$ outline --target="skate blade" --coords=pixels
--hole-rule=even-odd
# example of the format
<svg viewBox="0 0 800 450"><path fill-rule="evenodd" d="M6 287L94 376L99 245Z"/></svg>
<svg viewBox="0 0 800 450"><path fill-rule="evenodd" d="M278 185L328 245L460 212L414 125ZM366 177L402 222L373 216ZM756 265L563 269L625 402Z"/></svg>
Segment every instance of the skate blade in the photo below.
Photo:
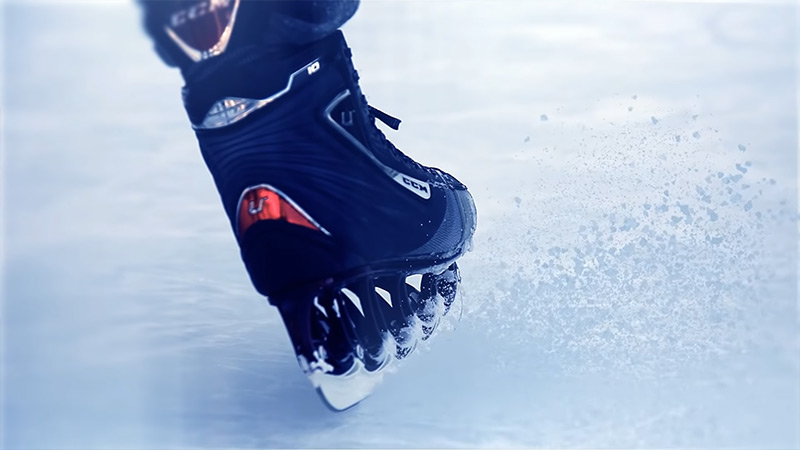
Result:
<svg viewBox="0 0 800 450"><path fill-rule="evenodd" d="M310 381L327 407L336 412L344 411L356 405L368 397L382 380L385 370L390 364L390 357L381 367L374 371L367 371L361 361L356 359L352 368L344 374L338 375L333 375L317 371L309 375Z"/></svg>

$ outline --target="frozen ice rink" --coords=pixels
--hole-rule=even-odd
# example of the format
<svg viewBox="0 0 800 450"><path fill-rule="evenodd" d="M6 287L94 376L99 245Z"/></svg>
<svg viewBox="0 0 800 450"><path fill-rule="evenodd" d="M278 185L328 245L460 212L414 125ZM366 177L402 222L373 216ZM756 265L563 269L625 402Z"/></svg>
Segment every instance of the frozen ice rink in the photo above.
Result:
<svg viewBox="0 0 800 450"><path fill-rule="evenodd" d="M138 11L131 2L35 2L7 0L3 3L2 144L3 277L1 447L12 449L86 448L419 447L800 448L800 320L798 316L798 110L798 8L794 2L515 1L511 0L367 1L344 28L370 104L404 120L399 132L386 133L409 156L453 173L471 188L480 213L474 251L463 258L463 315L386 378L368 401L339 415L325 409L298 367L276 310L251 288L212 181L203 164L180 101L180 75L160 63L139 25Z"/></svg>

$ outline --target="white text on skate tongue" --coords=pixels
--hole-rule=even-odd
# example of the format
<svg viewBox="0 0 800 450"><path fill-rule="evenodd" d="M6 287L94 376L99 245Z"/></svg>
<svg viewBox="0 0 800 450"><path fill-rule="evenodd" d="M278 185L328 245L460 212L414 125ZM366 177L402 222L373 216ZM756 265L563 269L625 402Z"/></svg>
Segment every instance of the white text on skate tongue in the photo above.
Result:
<svg viewBox="0 0 800 450"><path fill-rule="evenodd" d="M193 4L189 7L178 11L173 14L170 21L173 28L177 27L185 23L187 20L190 21L203 16L220 8L224 8L229 6L231 0L211 0L209 1L204 1Z"/></svg>

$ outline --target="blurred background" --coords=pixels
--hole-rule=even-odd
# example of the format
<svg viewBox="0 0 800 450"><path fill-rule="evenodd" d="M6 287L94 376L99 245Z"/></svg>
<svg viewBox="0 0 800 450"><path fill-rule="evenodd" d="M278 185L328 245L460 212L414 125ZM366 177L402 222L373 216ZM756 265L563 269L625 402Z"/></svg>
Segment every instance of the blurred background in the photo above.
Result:
<svg viewBox="0 0 800 450"><path fill-rule="evenodd" d="M251 288L211 179L204 166L180 101L181 75L159 62L140 26L139 10L129 1L60 2L2 1L3 60L0 159L2 166L2 385L0 443L4 448L501 447L800 448L800 323L797 299L798 9L795 2L629 1L366 1L344 29L369 102L403 120L402 128L388 137L415 160L450 171L470 187L480 212L474 250L462 259L463 293L459 317L453 317L435 339L389 374L370 399L345 414L327 412L298 368L277 312Z"/></svg>

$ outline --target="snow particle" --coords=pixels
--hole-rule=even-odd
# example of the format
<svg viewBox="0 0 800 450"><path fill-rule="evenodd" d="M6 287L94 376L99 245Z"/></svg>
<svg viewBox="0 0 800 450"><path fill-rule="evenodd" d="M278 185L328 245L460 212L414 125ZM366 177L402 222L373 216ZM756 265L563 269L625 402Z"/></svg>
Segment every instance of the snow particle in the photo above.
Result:
<svg viewBox="0 0 800 450"><path fill-rule="evenodd" d="M659 120L653 116L651 116L651 120L652 124L656 125L657 124L659 123Z"/></svg>
<svg viewBox="0 0 800 450"><path fill-rule="evenodd" d="M695 131L692 135L695 139L699 139L701 135L700 134L699 132Z"/></svg>
<svg viewBox="0 0 800 450"><path fill-rule="evenodd" d="M540 121L545 122L543 121L548 121L548 116L546 114L542 114L541 116L540 114Z"/></svg>
<svg viewBox="0 0 800 450"><path fill-rule="evenodd" d="M738 150L742 152L745 152L747 149L744 145L740 144L738 146Z"/></svg>

